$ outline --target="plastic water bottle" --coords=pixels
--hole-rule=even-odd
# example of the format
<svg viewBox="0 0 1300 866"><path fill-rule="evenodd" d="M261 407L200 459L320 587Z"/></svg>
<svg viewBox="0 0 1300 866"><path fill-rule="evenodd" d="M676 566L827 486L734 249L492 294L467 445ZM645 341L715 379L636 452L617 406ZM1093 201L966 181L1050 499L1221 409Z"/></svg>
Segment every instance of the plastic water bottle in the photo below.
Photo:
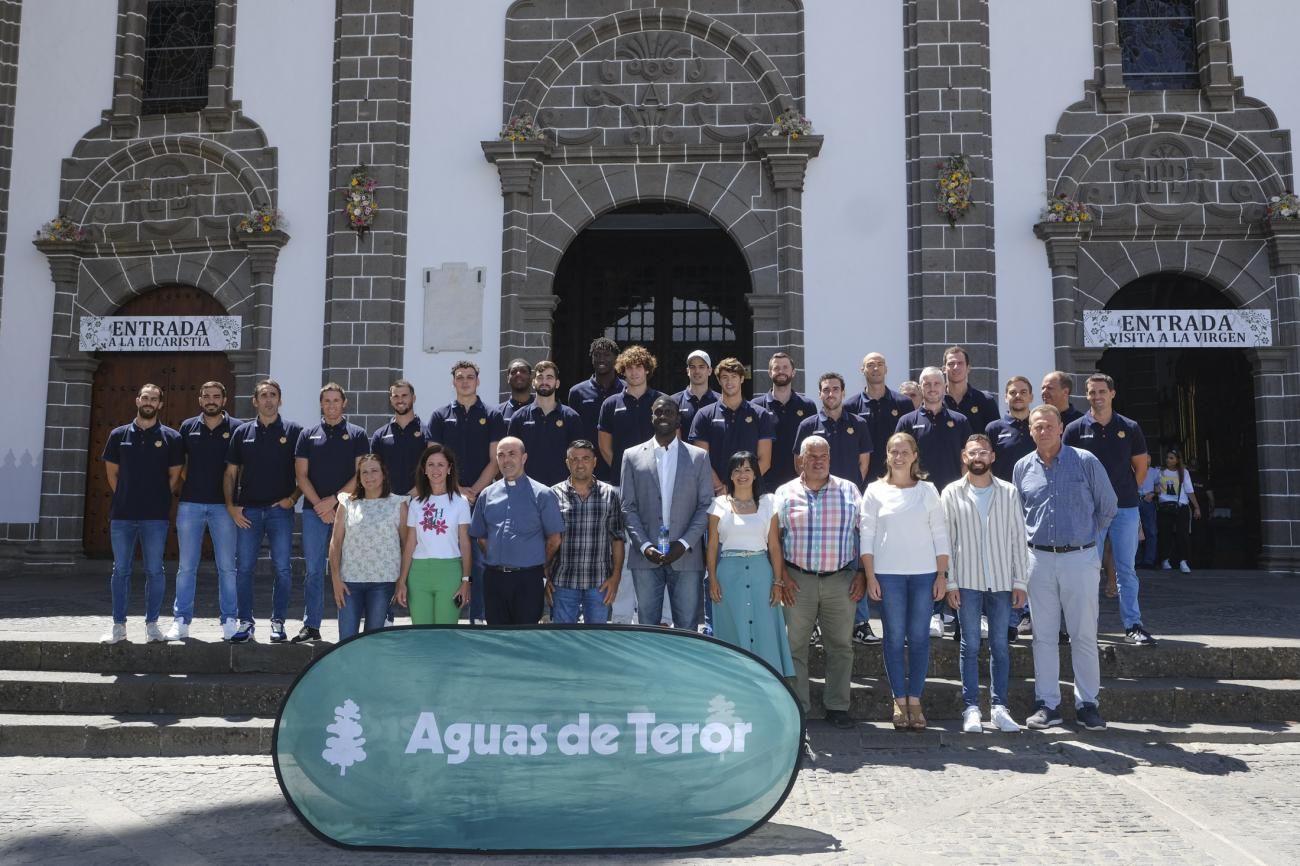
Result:
<svg viewBox="0 0 1300 866"><path fill-rule="evenodd" d="M657 549L661 555L667 556L671 547L668 527L661 525L658 536Z"/></svg>

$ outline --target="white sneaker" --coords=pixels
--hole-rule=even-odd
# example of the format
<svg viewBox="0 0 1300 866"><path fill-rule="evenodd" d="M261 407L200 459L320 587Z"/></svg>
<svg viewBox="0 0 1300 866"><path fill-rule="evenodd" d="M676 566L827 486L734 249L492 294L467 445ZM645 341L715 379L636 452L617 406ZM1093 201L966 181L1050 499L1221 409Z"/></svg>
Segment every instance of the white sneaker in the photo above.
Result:
<svg viewBox="0 0 1300 866"><path fill-rule="evenodd" d="M228 618L222 625L223 641L229 641L238 630L239 624L238 620L234 618Z"/></svg>
<svg viewBox="0 0 1300 866"><path fill-rule="evenodd" d="M1014 720L1006 706L996 705L992 707L991 716L991 721L999 731L1010 733L1019 732L1021 729L1020 725Z"/></svg>
<svg viewBox="0 0 1300 866"><path fill-rule="evenodd" d="M163 636L164 640L170 642L187 640L189 636L189 626L181 619L175 619L172 625Z"/></svg>
<svg viewBox="0 0 1300 866"><path fill-rule="evenodd" d="M100 641L103 644L115 644L126 640L126 625L123 623L113 623L110 630L101 636Z"/></svg>
<svg viewBox="0 0 1300 866"><path fill-rule="evenodd" d="M965 709L962 716L962 729L964 733L982 733L983 730L979 708L972 706Z"/></svg>
<svg viewBox="0 0 1300 866"><path fill-rule="evenodd" d="M166 640L161 630L156 621L146 623L146 643L163 642Z"/></svg>
<svg viewBox="0 0 1300 866"><path fill-rule="evenodd" d="M1185 573L1191 573L1191 569L1187 561L1184 560L1179 562L1179 568L1180 572Z"/></svg>
<svg viewBox="0 0 1300 866"><path fill-rule="evenodd" d="M981 616L980 629L980 636L982 640L988 639L989 629L988 621L986 616Z"/></svg>
<svg viewBox="0 0 1300 866"><path fill-rule="evenodd" d="M1171 570L1172 568L1170 561L1166 559L1161 562L1160 568L1163 570Z"/></svg>
<svg viewBox="0 0 1300 866"><path fill-rule="evenodd" d="M930 638L942 638L943 634L943 625L941 615L935 614L931 616L930 629Z"/></svg>

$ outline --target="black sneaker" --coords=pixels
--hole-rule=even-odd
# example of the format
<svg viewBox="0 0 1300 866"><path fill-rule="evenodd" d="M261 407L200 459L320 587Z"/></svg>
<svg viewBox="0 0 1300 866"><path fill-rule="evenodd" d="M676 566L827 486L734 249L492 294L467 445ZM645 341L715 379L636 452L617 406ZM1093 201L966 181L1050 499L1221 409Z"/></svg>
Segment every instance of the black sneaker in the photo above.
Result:
<svg viewBox="0 0 1300 866"><path fill-rule="evenodd" d="M809 645L814 646L821 643L822 637L820 626L819 624L815 624L809 639Z"/></svg>
<svg viewBox="0 0 1300 866"><path fill-rule="evenodd" d="M1063 725L1063 720L1058 708L1048 708L1040 702L1037 709L1026 721L1026 726L1031 729L1040 730Z"/></svg>
<svg viewBox="0 0 1300 866"><path fill-rule="evenodd" d="M1090 703L1085 703L1076 710L1076 719L1078 724L1089 731L1100 731L1106 729L1107 724L1099 712L1096 704Z"/></svg>
<svg viewBox="0 0 1300 866"><path fill-rule="evenodd" d="M1127 643L1140 646L1154 646L1158 642L1145 629L1141 623L1137 623L1127 629L1125 639Z"/></svg>
<svg viewBox="0 0 1300 866"><path fill-rule="evenodd" d="M1008 642L1013 644L1017 642L1019 635L1018 628L1009 625L1008 630Z"/></svg>
<svg viewBox="0 0 1300 866"><path fill-rule="evenodd" d="M322 639L318 629L310 627L304 625L301 629L298 634L291 639L291 643L300 643L308 641L318 641Z"/></svg>
<svg viewBox="0 0 1300 866"><path fill-rule="evenodd" d="M855 723L850 717L846 710L837 710L827 709L825 715L826 721L838 729L845 730L849 730L855 728Z"/></svg>
<svg viewBox="0 0 1300 866"><path fill-rule="evenodd" d="M1068 632L1064 630L1061 630L1058 635L1058 645L1068 645L1070 642L1070 637Z"/></svg>
<svg viewBox="0 0 1300 866"><path fill-rule="evenodd" d="M861 622L854 625L853 636L853 641L860 644L869 645L879 644L882 641L880 637L875 635L869 623L870 622Z"/></svg>

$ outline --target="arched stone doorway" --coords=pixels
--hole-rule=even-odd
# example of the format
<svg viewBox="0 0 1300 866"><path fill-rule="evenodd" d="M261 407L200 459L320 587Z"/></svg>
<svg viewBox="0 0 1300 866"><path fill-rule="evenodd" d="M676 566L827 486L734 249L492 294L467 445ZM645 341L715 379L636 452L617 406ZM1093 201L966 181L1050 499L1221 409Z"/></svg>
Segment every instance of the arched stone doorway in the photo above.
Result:
<svg viewBox="0 0 1300 866"><path fill-rule="evenodd" d="M1238 348L1106 348L1096 367L1116 379L1116 410L1140 422L1153 455L1152 467L1160 467L1165 448L1180 447L1199 488L1212 503L1201 500L1204 518L1193 532L1193 566L1198 567L1238 568L1256 565L1261 545L1254 372L1249 350ZM1237 305L1207 282L1180 273L1157 273L1129 282L1109 300L1107 310L1235 309Z"/></svg>
<svg viewBox="0 0 1300 866"><path fill-rule="evenodd" d="M91 393L89 434L86 458L86 488L83 534L86 555L97 558L111 558L109 519L112 494L100 458L111 429L129 422L135 415L134 399L140 386L149 381L164 390L164 403L159 420L176 429L183 420L198 413L197 398L203 381L225 382L228 390L227 412L238 416L240 410L235 401L235 375L226 352L98 352ZM175 286L160 288L132 299L114 314L122 316L223 316L228 313L208 292L192 287ZM166 554L168 558L177 556L173 518Z"/></svg>
<svg viewBox="0 0 1300 866"><path fill-rule="evenodd" d="M650 384L669 394L686 387L686 355L699 347L716 361L731 355L751 364L753 351L752 313L745 296L752 290L749 270L739 248L723 229L702 213L668 203L639 205L615 210L596 219L571 242L556 272L553 354L568 385L591 375L587 349L593 338L606 335L622 345L644 344L657 358L660 366Z"/></svg>

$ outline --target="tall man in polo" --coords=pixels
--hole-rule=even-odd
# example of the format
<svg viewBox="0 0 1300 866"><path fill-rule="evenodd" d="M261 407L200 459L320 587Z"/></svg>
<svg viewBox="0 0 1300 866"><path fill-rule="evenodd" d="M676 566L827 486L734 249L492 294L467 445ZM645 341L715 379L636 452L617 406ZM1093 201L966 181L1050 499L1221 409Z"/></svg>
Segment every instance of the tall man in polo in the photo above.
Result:
<svg viewBox="0 0 1300 866"><path fill-rule="evenodd" d="M370 439L370 451L380 456L388 473L391 488L396 494L404 495L413 491L420 456L428 442L427 431L415 411L415 389L409 381L401 378L389 386L389 401L394 413L389 422L377 430Z"/></svg>
<svg viewBox="0 0 1300 866"><path fill-rule="evenodd" d="M483 597L488 625L535 624L540 620L544 606L547 566L560 545L565 526L555 492L524 474L527 456L521 440L507 436L497 443L496 460L503 477L486 488L475 503L469 534L476 539L485 561Z"/></svg>
<svg viewBox="0 0 1300 866"><path fill-rule="evenodd" d="M238 628L230 641L241 643L251 640L255 631L253 585L259 550L264 537L268 542L274 575L272 598L271 633L273 640L282 642L286 638L284 625L292 583L291 555L295 504L300 494L296 480L295 452L302 426L280 417L281 389L277 381L265 379L256 383L252 400L257 417L240 425L232 435L223 482L223 491L227 510L236 526L238 550L237 605Z"/></svg>
<svg viewBox="0 0 1300 866"><path fill-rule="evenodd" d="M1067 426L1082 416L1082 412L1073 406L1070 400L1071 392L1071 380L1068 374L1059 370L1048 373L1043 379L1040 386L1040 397L1045 404L1054 406L1060 412L1063 424Z"/></svg>
<svg viewBox="0 0 1300 866"><path fill-rule="evenodd" d="M623 451L649 439L652 433L651 408L661 392L649 387L648 382L657 367L657 358L643 347L634 344L620 353L615 363L615 370L625 379L625 387L608 398L601 407L597 427L598 445L601 456L612 468L610 482L619 486Z"/></svg>
<svg viewBox="0 0 1300 866"><path fill-rule="evenodd" d="M1022 499L1029 549L1028 597L1035 619L1033 650L1037 710L1027 721L1028 727L1041 729L1062 724L1060 712L1060 651L1057 637L1062 618L1069 634L1077 719L1089 731L1106 728L1097 707L1100 678L1097 639L1098 597L1100 554L1097 538L1103 535L1116 513L1116 498L1104 466L1091 453L1063 443L1059 409L1042 404L1030 412L1030 431L1037 449L1017 462L1012 480Z"/></svg>
<svg viewBox="0 0 1300 866"><path fill-rule="evenodd" d="M566 464L566 451L571 443L586 436L581 417L569 406L559 403L557 397L560 381L557 364L547 360L538 363L533 369L532 386L536 395L534 402L517 410L511 417L507 426L507 435L520 439L524 444L528 459L528 476L545 485L554 486L570 476L569 468Z"/></svg>
<svg viewBox="0 0 1300 866"><path fill-rule="evenodd" d="M210 381L201 385L198 400L201 413L182 422L179 432L185 455L182 487L176 517L179 558L173 608L174 622L164 636L167 641L186 640L192 622L197 570L201 556L204 530L210 535L218 577L218 598L223 639L229 640L237 630L237 568L236 563L237 529L225 507L223 481L231 435L243 422L226 414L226 387L222 382Z"/></svg>
<svg viewBox="0 0 1300 866"><path fill-rule="evenodd" d="M886 359L880 353L872 352L864 357L861 368L865 381L864 389L845 399L843 406L846 412L864 417L874 446L870 467L869 481L883 476L887 469L885 446L888 439L896 430L899 419L915 409L910 398L888 388L885 382L888 370Z"/></svg>
<svg viewBox="0 0 1300 866"><path fill-rule="evenodd" d="M794 459L794 445L799 424L818 410L814 402L795 392L792 384L795 376L795 368L789 354L777 351L769 358L768 371L771 387L769 392L755 397L751 403L772 413L775 423L775 438L773 444L771 466L763 476L763 489L771 491L797 476Z"/></svg>
<svg viewBox="0 0 1300 866"><path fill-rule="evenodd" d="M970 386L969 381L969 355L962 346L952 346L945 350L943 358L947 387L945 402L948 407L966 417L973 433L984 433L986 425L999 417L996 396Z"/></svg>
<svg viewBox="0 0 1300 866"><path fill-rule="evenodd" d="M552 623L577 623L580 613L584 624L606 624L621 581L624 553L624 526L621 497L614 487L595 478L596 448L590 441L579 439L569 444L566 457L570 476L553 486L566 527L557 556L552 565L547 585L552 605Z"/></svg>
<svg viewBox="0 0 1300 866"><path fill-rule="evenodd" d="M842 402L845 381L837 372L823 373L819 380L819 391L822 407L815 416L805 419L797 432L795 446L796 454L804 439L812 435L819 435L831 445L831 475L852 481L862 489L870 476L870 466L873 450L873 442L865 419L844 409Z"/></svg>
<svg viewBox="0 0 1300 866"><path fill-rule="evenodd" d="M1140 521L1138 491L1149 469L1150 457L1141 427L1133 420L1113 411L1115 388L1113 378L1103 373L1090 375L1086 383L1090 412L1065 427L1064 443L1089 451L1100 460L1106 471L1117 498L1118 512L1106 531L1096 538L1100 549L1109 538L1114 560L1119 596L1119 606L1128 643L1151 646L1156 642L1143 626L1139 602L1139 585L1135 565Z"/></svg>
<svg viewBox="0 0 1300 866"><path fill-rule="evenodd" d="M158 385L144 384L135 398L137 414L134 420L111 431L102 454L109 485L113 492L110 516L110 533L114 562L110 585L112 600L112 625L100 642L111 644L125 640L129 587L136 547L141 547L146 580L146 641L161 642L165 638L157 622L165 593L163 559L173 491L177 486L184 461L183 447L178 432L160 423L158 416L163 404L162 390Z"/></svg>
<svg viewBox="0 0 1300 866"><path fill-rule="evenodd" d="M741 450L756 454L759 474L763 474L770 468L775 430L775 420L768 412L744 399L742 387L746 371L739 359L727 358L719 362L715 370L721 390L721 397L718 402L705 406L696 413L687 442L708 452L715 495L723 495L727 489L724 481L731 456Z"/></svg>
<svg viewBox="0 0 1300 866"><path fill-rule="evenodd" d="M958 479L962 473L960 454L962 447L972 431L966 417L945 404L946 397L944 372L935 367L926 367L921 373L919 380L922 393L922 407L901 417L894 432L907 432L917 440L921 465L929 474L929 480L941 491L945 485Z"/></svg>
<svg viewBox="0 0 1300 866"><path fill-rule="evenodd" d="M624 380L617 375L614 367L619 351L617 343L607 337L598 337L590 343L589 356L593 370L592 377L574 385L568 393L568 405L578 413L583 421L583 430L590 439L596 441L600 411L605 401L611 396L622 391L625 386ZM613 470L598 451L596 477L609 482L613 476Z"/></svg>
<svg viewBox="0 0 1300 866"><path fill-rule="evenodd" d="M511 393L509 398L497 406L495 411L500 415L503 423L508 423L515 413L533 402L532 386L533 368L526 359L517 358L510 361L507 370L507 384Z"/></svg>
<svg viewBox="0 0 1300 866"><path fill-rule="evenodd" d="M865 594L865 577L860 570L858 555L858 517L860 494L856 483L830 474L830 445L824 438L814 435L804 439L801 448L801 475L776 489L774 502L787 569L785 579L797 585L795 604L784 609L792 658L796 674L795 690L806 714L810 709L808 655L813 626L820 621L826 658L826 681L823 696L827 720L841 729L854 727L848 714L853 660L852 633L856 604Z"/></svg>
<svg viewBox="0 0 1300 866"><path fill-rule="evenodd" d="M325 571L328 559L328 549L340 493L352 494L356 488L356 466L369 449L366 433L362 428L347 421L344 414L347 404L346 392L339 384L331 382L322 387L320 394L321 422L301 431L295 453L296 480L304 496L302 544L306 569L303 626L292 642L322 639L319 630L323 615ZM272 640L278 640L273 622Z"/></svg>
<svg viewBox="0 0 1300 866"><path fill-rule="evenodd" d="M709 355L701 349L695 349L687 356L687 365L688 387L673 395L678 404L681 418L681 436L686 439L689 435L695 414L703 407L717 402L720 398L720 394L709 387L709 380L712 373L712 363Z"/></svg>
<svg viewBox="0 0 1300 866"><path fill-rule="evenodd" d="M1015 464L1022 457L1034 450L1034 444L1029 432L1028 420L1032 394L1032 384L1025 376L1014 376L1006 382L1004 394L1009 410L1000 418L990 423L984 431L991 443L997 458L992 464L993 476L1004 481L1010 481Z"/></svg>

